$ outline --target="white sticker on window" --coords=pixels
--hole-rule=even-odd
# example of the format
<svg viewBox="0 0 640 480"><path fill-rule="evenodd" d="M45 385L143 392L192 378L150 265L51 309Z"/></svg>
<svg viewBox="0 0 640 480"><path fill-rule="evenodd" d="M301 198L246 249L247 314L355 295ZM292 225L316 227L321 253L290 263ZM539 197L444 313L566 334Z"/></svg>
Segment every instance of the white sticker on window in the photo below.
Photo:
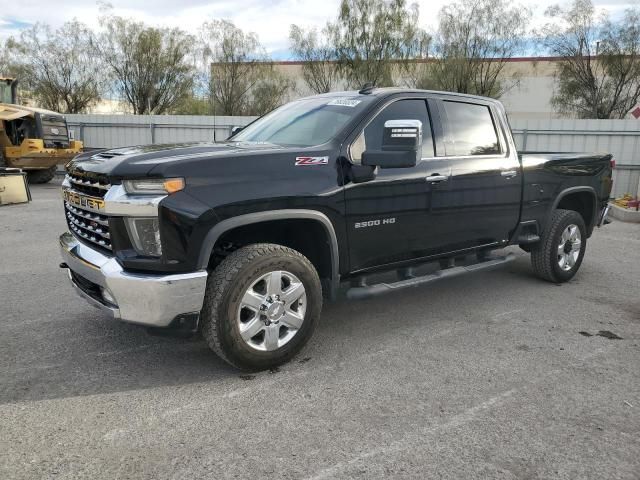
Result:
<svg viewBox="0 0 640 480"><path fill-rule="evenodd" d="M326 105L333 105L349 107L354 107L361 103L361 100L347 99L338 98L333 100L332 100Z"/></svg>

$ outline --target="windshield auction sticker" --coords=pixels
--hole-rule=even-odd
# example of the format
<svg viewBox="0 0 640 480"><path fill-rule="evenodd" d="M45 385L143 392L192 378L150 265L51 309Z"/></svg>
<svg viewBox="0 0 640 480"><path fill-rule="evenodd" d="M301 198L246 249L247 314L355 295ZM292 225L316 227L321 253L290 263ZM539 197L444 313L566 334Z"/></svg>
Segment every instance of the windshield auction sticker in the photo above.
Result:
<svg viewBox="0 0 640 480"><path fill-rule="evenodd" d="M324 156L322 157L296 157L295 166L299 166L325 165L328 164L329 156Z"/></svg>
<svg viewBox="0 0 640 480"><path fill-rule="evenodd" d="M332 105L350 107L354 107L361 103L361 100L346 99L338 98L327 103L327 105Z"/></svg>

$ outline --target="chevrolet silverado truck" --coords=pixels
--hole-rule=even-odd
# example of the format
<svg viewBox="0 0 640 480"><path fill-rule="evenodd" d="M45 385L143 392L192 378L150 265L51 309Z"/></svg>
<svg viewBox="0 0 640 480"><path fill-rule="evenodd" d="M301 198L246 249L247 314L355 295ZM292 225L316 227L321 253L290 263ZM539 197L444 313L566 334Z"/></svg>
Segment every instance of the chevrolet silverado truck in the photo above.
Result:
<svg viewBox="0 0 640 480"><path fill-rule="evenodd" d="M200 331L213 352L239 369L260 370L286 362L307 343L320 318L323 300L346 296L353 300L498 266L515 258L504 247L518 245L531 254L533 271L544 281L568 282L579 270L590 234L605 221L612 182L611 154L517 153L503 106L493 99L452 93L367 87L359 91L322 94L291 102L258 119L223 142L120 148L82 154L69 163L63 186L64 211L69 231L59 237L63 262L73 286L87 300L117 319L150 327L182 331Z"/></svg>

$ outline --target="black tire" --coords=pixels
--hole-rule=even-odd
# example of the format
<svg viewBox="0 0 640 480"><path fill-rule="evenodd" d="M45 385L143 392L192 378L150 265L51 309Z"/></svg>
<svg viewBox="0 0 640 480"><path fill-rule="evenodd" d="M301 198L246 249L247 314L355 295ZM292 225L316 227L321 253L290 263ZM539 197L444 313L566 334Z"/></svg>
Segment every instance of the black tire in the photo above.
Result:
<svg viewBox="0 0 640 480"><path fill-rule="evenodd" d="M275 367L286 362L298 352L309 340L319 320L322 306L322 288L317 272L309 260L299 252L286 247L274 244L254 244L239 249L225 258L209 276L203 308L201 314L200 328L203 336L209 346L217 355L230 364L242 370L258 371ZM241 337L238 319L240 303L244 294L258 278L272 271L287 271L295 275L304 286L306 297L306 311L300 328L286 344L272 351L260 351L253 348Z"/></svg>
<svg viewBox="0 0 640 480"><path fill-rule="evenodd" d="M42 184L47 183L53 179L57 170L57 166L53 166L47 169L33 170L28 170L27 173L28 182L31 184Z"/></svg>
<svg viewBox="0 0 640 480"><path fill-rule="evenodd" d="M556 283L561 283L569 281L577 272L582 262L586 248L587 239L585 223L581 215L575 211L559 209L553 213L547 229L541 239L531 251L531 259L534 272L539 277L545 280ZM571 225L577 226L580 234L580 239L579 254L573 265L569 269L565 270L559 264L559 256L558 251L562 242L562 236L564 231Z"/></svg>

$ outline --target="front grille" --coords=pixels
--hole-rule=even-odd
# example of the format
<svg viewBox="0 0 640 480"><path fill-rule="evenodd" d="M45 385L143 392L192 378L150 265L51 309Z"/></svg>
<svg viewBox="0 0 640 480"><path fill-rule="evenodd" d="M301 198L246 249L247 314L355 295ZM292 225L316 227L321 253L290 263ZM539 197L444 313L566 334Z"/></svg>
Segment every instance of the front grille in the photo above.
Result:
<svg viewBox="0 0 640 480"><path fill-rule="evenodd" d="M104 215L80 208L65 201L64 204L67 223L71 232L80 239L88 241L104 249L112 251L111 239L109 229L108 217Z"/></svg>
<svg viewBox="0 0 640 480"><path fill-rule="evenodd" d="M99 176L94 177L94 176L89 177L76 173L69 173L66 178L72 186L74 190L84 194L99 198L103 198L111 186L107 179Z"/></svg>
<svg viewBox="0 0 640 480"><path fill-rule="evenodd" d="M69 229L79 240L88 242L107 251L112 251L112 248L108 216L77 204L64 201L66 219ZM99 199L104 198L111 185L106 176L96 173L73 170L68 172L66 180L71 188L71 192Z"/></svg>

